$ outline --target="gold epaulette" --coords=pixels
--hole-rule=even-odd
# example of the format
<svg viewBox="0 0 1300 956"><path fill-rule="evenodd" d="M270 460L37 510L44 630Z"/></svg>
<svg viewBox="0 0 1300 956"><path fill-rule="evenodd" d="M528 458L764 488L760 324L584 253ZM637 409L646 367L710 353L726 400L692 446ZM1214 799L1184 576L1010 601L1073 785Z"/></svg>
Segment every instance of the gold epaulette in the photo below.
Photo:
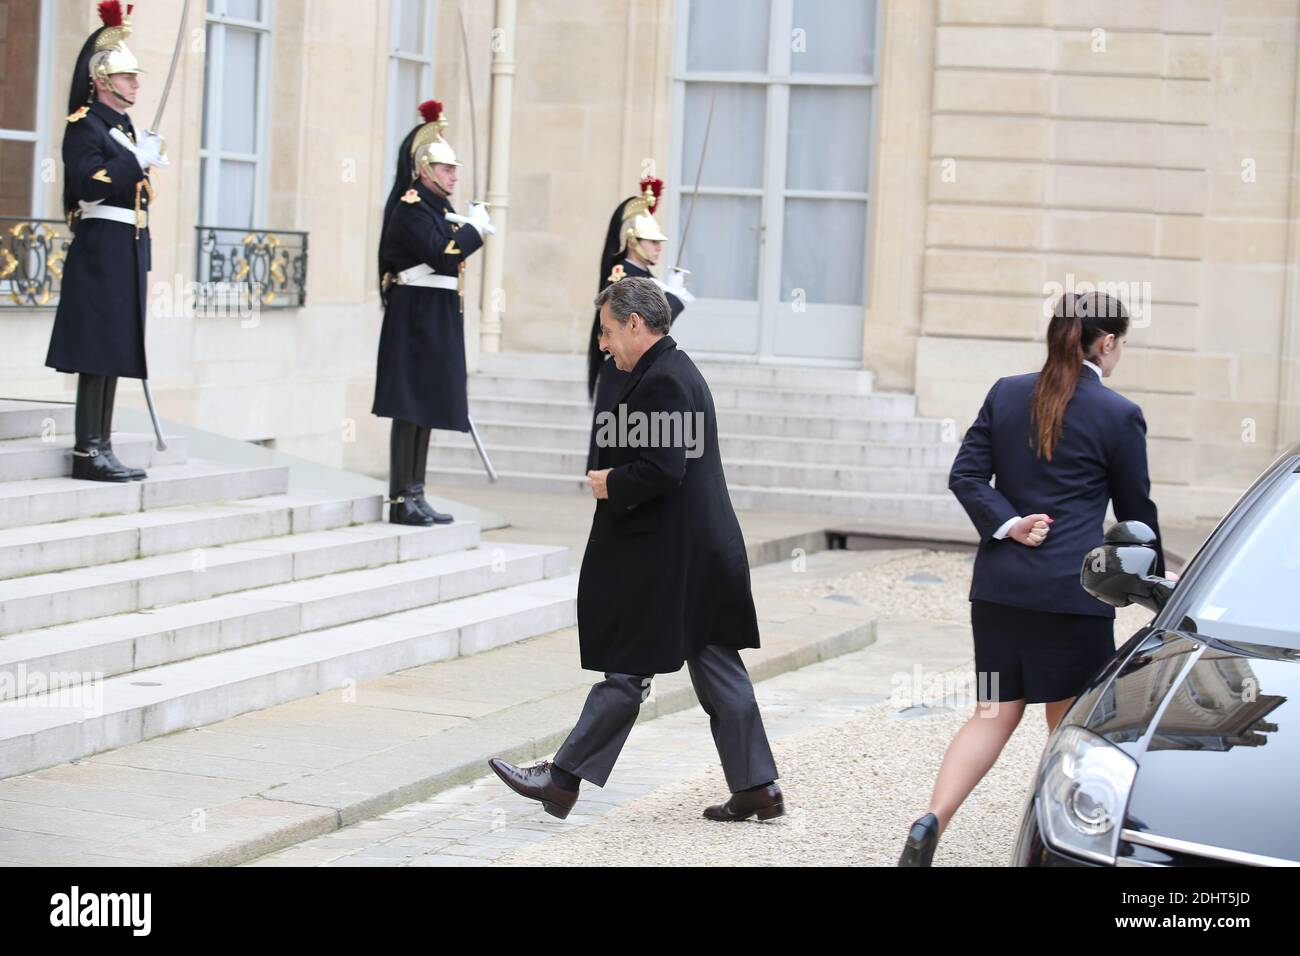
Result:
<svg viewBox="0 0 1300 956"><path fill-rule="evenodd" d="M624 267L620 264L616 264L613 268L607 281L611 283L617 282L624 278L625 274Z"/></svg>
<svg viewBox="0 0 1300 956"><path fill-rule="evenodd" d="M421 202L421 199L416 189L412 188L406 191L401 198L401 201L405 203L412 204Z"/></svg>
<svg viewBox="0 0 1300 956"><path fill-rule="evenodd" d="M89 111L89 106L83 105L65 118L68 123L74 123L83 118Z"/></svg>

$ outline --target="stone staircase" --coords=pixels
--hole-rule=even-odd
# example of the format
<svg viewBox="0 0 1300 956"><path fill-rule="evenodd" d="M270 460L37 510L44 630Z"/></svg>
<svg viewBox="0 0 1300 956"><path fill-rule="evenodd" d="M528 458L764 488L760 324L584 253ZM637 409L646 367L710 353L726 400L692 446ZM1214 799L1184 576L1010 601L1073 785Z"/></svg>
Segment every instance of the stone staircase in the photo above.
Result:
<svg viewBox="0 0 1300 956"><path fill-rule="evenodd" d="M177 438L160 455L148 435L116 434L113 445L124 463L149 469L147 480L118 485L70 480L72 406L0 400L0 777L8 777L427 663L471 654L575 624L575 585L568 548L480 541L478 524L466 521L433 528L399 527L382 522L380 494L347 495L290 488L287 466L237 467L215 461L187 460L186 440Z"/></svg>
<svg viewBox="0 0 1300 956"><path fill-rule="evenodd" d="M891 528L968 529L969 521L947 489L947 474L958 444L944 440L944 421L916 417L913 395L873 391L872 373L858 370L702 362L698 365L710 384L718 414L721 450L734 506L741 510L813 512ZM579 356L485 352L469 382L471 413L503 484L529 490L587 491L583 476L592 420L585 387L585 357ZM479 483L487 480L469 436L435 431L427 478L431 484Z"/></svg>

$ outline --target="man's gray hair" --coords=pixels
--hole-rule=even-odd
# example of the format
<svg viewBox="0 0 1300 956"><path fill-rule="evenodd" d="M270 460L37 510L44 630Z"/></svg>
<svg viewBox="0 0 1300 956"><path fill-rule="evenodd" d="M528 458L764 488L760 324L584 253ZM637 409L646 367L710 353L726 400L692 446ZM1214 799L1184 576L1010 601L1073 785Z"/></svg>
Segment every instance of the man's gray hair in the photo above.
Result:
<svg viewBox="0 0 1300 956"><path fill-rule="evenodd" d="M665 295L653 280L645 277L626 277L607 286L595 299L597 310L607 302L610 306L612 315L620 325L626 325L632 313L638 314L652 332L663 334L668 332L671 324L671 311Z"/></svg>

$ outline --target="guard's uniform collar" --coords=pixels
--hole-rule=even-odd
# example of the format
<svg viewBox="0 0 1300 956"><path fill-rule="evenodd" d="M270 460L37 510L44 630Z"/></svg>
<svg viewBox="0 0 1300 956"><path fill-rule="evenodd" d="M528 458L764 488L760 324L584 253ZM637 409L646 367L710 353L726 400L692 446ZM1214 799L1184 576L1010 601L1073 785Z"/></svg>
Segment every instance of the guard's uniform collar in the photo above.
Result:
<svg viewBox="0 0 1300 956"><path fill-rule="evenodd" d="M134 129L128 114L120 113L101 101L97 100L90 105L90 111L100 118L111 128L116 128L133 135Z"/></svg>

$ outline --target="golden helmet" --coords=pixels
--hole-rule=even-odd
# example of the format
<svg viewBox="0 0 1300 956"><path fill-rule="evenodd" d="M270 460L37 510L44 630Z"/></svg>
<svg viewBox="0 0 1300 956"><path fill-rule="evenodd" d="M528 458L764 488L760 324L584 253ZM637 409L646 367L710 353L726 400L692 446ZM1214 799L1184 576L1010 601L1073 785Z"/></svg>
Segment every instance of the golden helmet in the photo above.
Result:
<svg viewBox="0 0 1300 956"><path fill-rule="evenodd" d="M104 25L95 38L94 51L89 63L90 78L106 79L111 75L121 73L144 73L136 57L124 43L131 34L131 25L129 17L134 5L129 4L123 16L119 0L106 0L98 5L99 15Z"/></svg>
<svg viewBox="0 0 1300 956"><path fill-rule="evenodd" d="M664 234L653 216L658 204L663 187L663 182L660 178L646 177L640 181L641 194L627 201L623 209L623 234L626 244L640 239L662 241L667 241L668 237Z"/></svg>
<svg viewBox="0 0 1300 956"><path fill-rule="evenodd" d="M457 166L461 165L452 148L442 137L442 132L448 125L443 115L442 102L429 99L418 108L425 124L417 132L411 147L412 173L417 176L422 167L438 164Z"/></svg>

